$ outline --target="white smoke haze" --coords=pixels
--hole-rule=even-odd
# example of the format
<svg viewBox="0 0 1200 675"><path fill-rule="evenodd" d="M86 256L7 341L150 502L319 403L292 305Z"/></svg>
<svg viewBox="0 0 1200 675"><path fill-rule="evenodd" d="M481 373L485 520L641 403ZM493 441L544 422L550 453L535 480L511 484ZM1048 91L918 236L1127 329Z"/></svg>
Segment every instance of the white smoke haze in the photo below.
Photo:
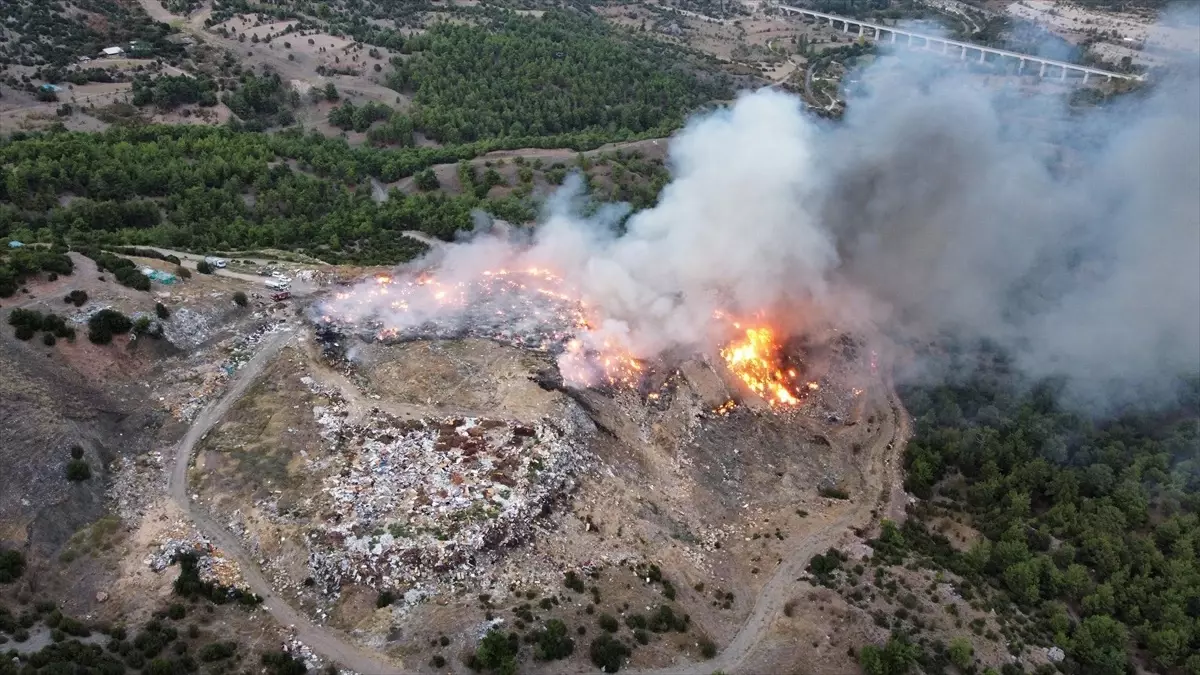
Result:
<svg viewBox="0 0 1200 675"><path fill-rule="evenodd" d="M632 215L619 232L624 206L607 206L583 216L580 180L572 180L550 200L531 236L481 221L473 238L447 245L422 262L443 284L474 283L489 269L553 269L602 321L578 337L592 346L614 340L642 359L681 349L708 350L720 343L729 325L713 319L717 309L740 317L762 313L783 329L798 330L821 320L846 325L867 319L917 335L953 334L996 342L1010 350L1030 377L1065 375L1080 405L1111 406L1167 395L1175 377L1200 370L1200 68L1159 83L1152 95L1090 112L1068 111L1059 97L994 88L942 58L884 57L858 75L863 92L850 97L846 119L834 125L808 116L795 96L768 90L744 94L729 108L697 118L671 140L669 163L673 178L655 207ZM357 298L354 305L334 302L330 313L402 326L462 319L437 303L403 310Z"/></svg>

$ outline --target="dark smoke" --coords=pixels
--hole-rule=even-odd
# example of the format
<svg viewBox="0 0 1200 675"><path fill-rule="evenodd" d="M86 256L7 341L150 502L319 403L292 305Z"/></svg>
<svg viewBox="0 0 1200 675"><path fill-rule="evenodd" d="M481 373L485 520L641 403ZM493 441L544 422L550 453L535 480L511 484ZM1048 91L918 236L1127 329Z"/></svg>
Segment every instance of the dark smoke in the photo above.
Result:
<svg viewBox="0 0 1200 675"><path fill-rule="evenodd" d="M985 87L977 78L940 71L937 63L891 61L863 72L866 94L851 101L844 123L822 139L821 155L830 160L822 214L839 241L840 273L864 287L890 311L892 323L925 336L942 333L992 341L1007 349L1029 377L1063 376L1073 402L1099 410L1132 404L1156 404L1172 394L1180 376L1200 372L1200 71L1194 64L1156 84L1150 94L1082 112L1069 110L1061 98Z"/></svg>

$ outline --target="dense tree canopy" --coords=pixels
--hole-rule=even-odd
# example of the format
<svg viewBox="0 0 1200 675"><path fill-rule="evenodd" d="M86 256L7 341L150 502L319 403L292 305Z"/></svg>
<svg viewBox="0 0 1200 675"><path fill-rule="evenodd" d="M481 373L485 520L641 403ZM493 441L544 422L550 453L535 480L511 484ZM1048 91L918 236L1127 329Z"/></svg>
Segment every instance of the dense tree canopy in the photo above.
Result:
<svg viewBox="0 0 1200 675"><path fill-rule="evenodd" d="M1129 413L1114 419L1096 420L1060 407L1053 382L1023 391L1002 356L991 355L968 381L905 391L903 396L916 421L916 434L906 449L907 489L967 514L985 537L966 553L954 553L940 536L921 531L920 518L910 518L905 538L966 578L984 581L1039 618L1036 639L1064 646L1079 672L1122 674L1134 649L1144 650L1148 666L1163 673L1179 667L1200 673L1200 406L1196 382L1182 386L1181 401L1165 411Z"/></svg>
<svg viewBox="0 0 1200 675"><path fill-rule="evenodd" d="M425 247L399 233L410 228L450 240L458 229L471 228L470 210L481 207L516 223L532 218L532 203L520 199L485 200L469 195L454 197L436 193L406 196L396 193L382 204L372 199L368 176L390 181L432 163L473 156L488 147L410 148L387 152L366 148L352 149L343 142L297 133L265 135L214 128L154 126L111 130L103 134L57 133L19 137L0 144L0 160L10 171L0 185L0 235L45 242L64 240L75 246L150 244L176 248L223 250L268 247L317 251L322 257L367 262L392 262L409 259ZM59 199L66 194L75 198L64 206Z"/></svg>
<svg viewBox="0 0 1200 675"><path fill-rule="evenodd" d="M681 124L684 116L701 104L727 95L726 87L700 78L684 69L674 48L655 42L618 36L600 20L556 10L536 19L514 15L490 27L443 22L404 43L407 50L417 52L409 59L396 58L389 82L396 89L414 94L416 126L440 141L454 143L492 137L542 136L576 132L602 133L607 140L618 140L656 130L664 135Z"/></svg>

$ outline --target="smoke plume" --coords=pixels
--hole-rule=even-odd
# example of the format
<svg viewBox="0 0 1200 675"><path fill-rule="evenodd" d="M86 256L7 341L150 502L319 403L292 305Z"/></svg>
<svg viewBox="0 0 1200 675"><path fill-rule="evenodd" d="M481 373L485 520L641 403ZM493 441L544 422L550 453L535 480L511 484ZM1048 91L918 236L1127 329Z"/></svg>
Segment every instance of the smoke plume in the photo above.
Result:
<svg viewBox="0 0 1200 675"><path fill-rule="evenodd" d="M445 282L472 281L486 269L537 267L554 269L604 319L577 337L590 344L617 341L640 358L676 349L711 349L723 337L713 312L768 316L782 328L797 330L814 321L851 322L867 319L921 335L953 334L996 342L1010 350L1030 376L1065 375L1081 403L1109 405L1164 393L1176 375L1200 371L1200 69L1157 84L1152 94L1083 112L1069 109L1060 97L996 87L944 60L884 57L859 74L844 121L827 123L804 112L799 98L767 89L741 95L731 107L697 118L671 140L669 163L673 178L656 206L628 217L624 206L604 206L587 216L577 178L551 198L536 229L487 228L469 240L447 245L424 262ZM383 304L365 307L354 308L399 325L436 319L437 307L401 313Z"/></svg>

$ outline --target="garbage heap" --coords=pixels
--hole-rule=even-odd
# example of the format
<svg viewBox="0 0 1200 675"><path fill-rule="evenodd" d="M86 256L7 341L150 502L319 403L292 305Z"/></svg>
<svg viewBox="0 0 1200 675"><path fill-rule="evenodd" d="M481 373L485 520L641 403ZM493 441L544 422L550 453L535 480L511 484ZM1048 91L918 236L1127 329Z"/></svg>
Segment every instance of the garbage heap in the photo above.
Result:
<svg viewBox="0 0 1200 675"><path fill-rule="evenodd" d="M308 533L311 575L330 593L336 593L343 583L365 584L377 588L394 588L432 579L451 581L468 577L474 568L530 535L537 516L576 487L575 479L590 458L586 449L594 428L583 414L526 424L506 420L459 417L436 419L403 420L375 410L362 425L345 425L343 416L317 414L323 426L340 426L323 434L338 451L309 461L310 469L328 477L313 507L318 525Z"/></svg>

